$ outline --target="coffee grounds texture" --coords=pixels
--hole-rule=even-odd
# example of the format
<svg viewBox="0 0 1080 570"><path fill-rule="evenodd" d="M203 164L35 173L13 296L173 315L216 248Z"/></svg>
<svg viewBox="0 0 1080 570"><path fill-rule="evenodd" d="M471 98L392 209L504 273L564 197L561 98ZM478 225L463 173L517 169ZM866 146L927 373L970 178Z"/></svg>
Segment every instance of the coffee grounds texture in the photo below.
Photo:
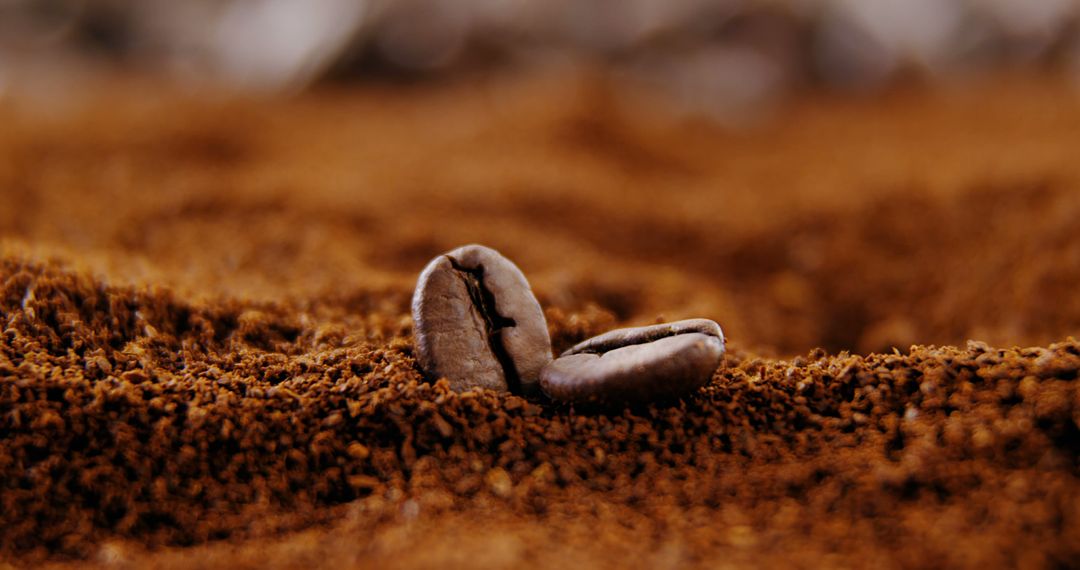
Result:
<svg viewBox="0 0 1080 570"><path fill-rule="evenodd" d="M494 80L476 86L348 86L283 102L187 98L121 82L53 117L1 103L0 221L0 558L13 565L189 568L206 567L725 567L1071 567L1080 559L1080 383L1080 304L1074 292L1080 280L1080 171L1071 155L1080 132L1080 108L1056 78L1001 78L958 93L912 89L869 100L808 98L762 130L735 134L695 120L673 119L641 101L616 100L604 81L590 76ZM544 307L556 352L610 328L697 316L718 320L732 342L711 383L690 397L638 406L577 407L489 392L453 393L445 381L425 383L413 356L409 302L416 274L432 256L468 241L493 245L523 267Z"/></svg>

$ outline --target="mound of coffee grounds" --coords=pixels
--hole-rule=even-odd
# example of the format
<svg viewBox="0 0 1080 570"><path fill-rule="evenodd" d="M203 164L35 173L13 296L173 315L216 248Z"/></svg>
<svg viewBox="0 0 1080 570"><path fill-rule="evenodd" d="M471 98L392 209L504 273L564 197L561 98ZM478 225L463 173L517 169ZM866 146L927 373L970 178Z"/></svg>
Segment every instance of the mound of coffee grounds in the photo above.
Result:
<svg viewBox="0 0 1080 570"><path fill-rule="evenodd" d="M253 306L189 306L167 295L106 287L75 274L9 261L3 265L4 337L1 398L4 552L92 556L104 538L128 537L148 547L186 545L267 532L248 525L267 511L297 510L272 529L296 527L332 517L318 509L373 496L393 498L378 517L409 516L410 509L471 515L482 528L486 509L502 517L550 520L556 529L581 514L582 505L604 504L598 522L641 524L650 541L690 532L698 557L731 546L732 533L770 534L774 518L785 519L783 532L815 534L823 524L827 539L845 541L838 527L871 525L875 537L861 549L897 548L893 554L914 565L931 564L941 553L902 545L925 530L904 518L955 509L952 533L997 540L1001 562L1018 561L1035 541L1049 559L1063 564L1079 555L1075 539L1077 430L1080 343L1070 341L1045 348L997 350L975 342L963 348L918 347L903 355L828 356L819 351L789 362L730 356L713 383L692 399L637 408L577 410L490 392L456 395L445 382L424 384L407 342L330 339ZM731 508L744 513L738 525L723 519Z"/></svg>
<svg viewBox="0 0 1080 570"><path fill-rule="evenodd" d="M0 557L15 564L152 567L453 566L845 567L1069 567L1080 557L1080 343L1069 336L1080 329L1077 167L1072 157L1080 112L1063 84L1045 79L993 84L965 94L901 93L870 102L816 101L794 110L780 128L739 135L607 109L604 96L588 89L565 96L544 81L495 85L502 108L481 103L464 88L357 87L287 102L193 101L121 88L54 121L0 105L0 193L0 326ZM417 273L433 255L470 241L494 244L520 264L542 304L556 353L608 329L700 316L716 319L730 338L723 364L708 385L686 398L625 406L574 406L486 391L460 394L424 379L414 357L409 302ZM822 159L832 154L854 157L848 169ZM363 117L365 130L358 135L342 117Z"/></svg>

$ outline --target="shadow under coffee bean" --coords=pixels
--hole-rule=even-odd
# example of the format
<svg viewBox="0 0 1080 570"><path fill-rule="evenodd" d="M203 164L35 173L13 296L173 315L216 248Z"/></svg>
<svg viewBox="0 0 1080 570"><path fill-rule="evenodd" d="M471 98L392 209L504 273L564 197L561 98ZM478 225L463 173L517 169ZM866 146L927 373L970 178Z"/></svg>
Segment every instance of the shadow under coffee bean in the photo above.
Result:
<svg viewBox="0 0 1080 570"><path fill-rule="evenodd" d="M513 263L493 249L478 245L466 245L435 258L421 273L412 301L417 357L426 374L433 379L446 377L457 392L479 387L528 395L538 393L539 372L553 358L545 317L524 275Z"/></svg>
<svg viewBox="0 0 1080 570"><path fill-rule="evenodd" d="M543 369L540 378L541 387L545 394L555 399L571 402L593 402L616 401L642 402L685 394L706 384L718 367L724 351L723 334L718 324L708 319L691 319L664 324L614 330L575 345Z"/></svg>

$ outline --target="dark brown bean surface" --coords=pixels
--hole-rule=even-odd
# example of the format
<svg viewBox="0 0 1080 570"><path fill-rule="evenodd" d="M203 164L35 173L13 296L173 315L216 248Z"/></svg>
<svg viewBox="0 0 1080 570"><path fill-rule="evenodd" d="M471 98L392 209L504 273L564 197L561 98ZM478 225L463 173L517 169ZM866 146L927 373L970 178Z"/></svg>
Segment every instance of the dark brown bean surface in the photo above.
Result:
<svg viewBox="0 0 1080 570"><path fill-rule="evenodd" d="M715 322L705 319L691 319L666 324L618 329L579 343L543 369L540 378L542 390L553 399L574 402L613 401L643 401L683 395L706 384L719 364L724 351L723 333Z"/></svg>
<svg viewBox="0 0 1080 570"><path fill-rule="evenodd" d="M536 393L539 371L553 358L545 317L524 276L514 264L493 249L478 245L467 245L437 257L422 271L412 302L417 358L428 376L433 379L446 377L457 392L477 387L528 394Z"/></svg>

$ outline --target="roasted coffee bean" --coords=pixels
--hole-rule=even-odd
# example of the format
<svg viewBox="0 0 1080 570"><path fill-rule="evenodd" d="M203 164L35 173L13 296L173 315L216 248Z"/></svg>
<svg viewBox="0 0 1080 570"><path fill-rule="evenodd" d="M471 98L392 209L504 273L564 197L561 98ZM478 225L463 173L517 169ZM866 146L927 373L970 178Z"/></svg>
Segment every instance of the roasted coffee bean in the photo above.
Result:
<svg viewBox="0 0 1080 570"><path fill-rule="evenodd" d="M412 302L417 357L426 374L433 379L446 377L457 392L478 387L529 395L537 392L539 372L553 358L545 317L524 275L513 263L494 250L480 245L466 245L435 258L421 273Z"/></svg>
<svg viewBox="0 0 1080 570"><path fill-rule="evenodd" d="M572 402L628 401L646 401L685 394L706 384L718 366L724 350L724 337L718 324L708 319L691 319L664 324L614 330L582 342L568 350L541 371L540 382L543 392L554 399Z"/></svg>

